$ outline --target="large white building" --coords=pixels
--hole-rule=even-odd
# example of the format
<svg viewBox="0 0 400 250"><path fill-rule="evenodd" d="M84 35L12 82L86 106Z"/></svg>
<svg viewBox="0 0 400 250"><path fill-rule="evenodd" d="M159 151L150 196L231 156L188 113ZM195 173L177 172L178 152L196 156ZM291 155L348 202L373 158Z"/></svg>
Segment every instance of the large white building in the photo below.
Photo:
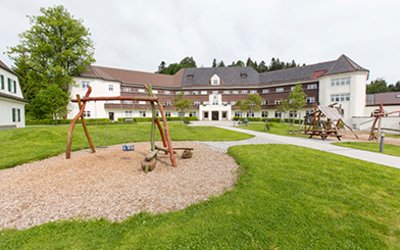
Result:
<svg viewBox="0 0 400 250"><path fill-rule="evenodd" d="M9 67L7 67L0 59L0 129L5 128L21 127L25 127L25 104L27 103L24 99L19 82L18 78L12 71Z"/></svg>
<svg viewBox="0 0 400 250"><path fill-rule="evenodd" d="M245 117L298 117L298 113L292 112L285 114L280 113L277 108L281 101L287 98L292 88L297 84L301 84L306 94L307 105L302 114L310 112L315 104L326 105L337 103L343 106L345 120L350 124L353 117L365 115L366 97L366 87L369 71L356 63L343 54L338 59L330 61L298 67L260 73L250 67L196 68L183 68L174 75L167 75L97 66L91 66L88 71L75 78L75 84L71 86L71 94L74 99L76 94L84 95L89 85L93 88L92 96L131 96L145 94L144 84L152 84L155 93L160 99L165 108L167 116L177 116L178 113L173 105L174 98L182 92L187 99L192 100L192 105L185 115L197 117L201 120L231 120L234 116ZM85 116L89 118L108 118L112 120L128 117L150 117L150 106L143 102L125 102L103 102L91 103L87 105ZM243 113L234 105L238 100L244 99L251 93L258 93L263 99L261 112L253 112ZM68 118L72 118L78 111L76 103L70 103Z"/></svg>

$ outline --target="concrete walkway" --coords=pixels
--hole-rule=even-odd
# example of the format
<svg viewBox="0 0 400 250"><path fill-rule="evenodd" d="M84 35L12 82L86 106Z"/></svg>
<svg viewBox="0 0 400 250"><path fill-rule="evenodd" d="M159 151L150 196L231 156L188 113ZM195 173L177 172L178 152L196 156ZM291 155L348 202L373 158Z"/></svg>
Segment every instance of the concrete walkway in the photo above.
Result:
<svg viewBox="0 0 400 250"><path fill-rule="evenodd" d="M393 156L361 150L360 150L337 146L330 144L335 141L324 141L317 139L310 139L295 137L283 136L267 133L233 127L233 122L195 122L193 126L213 126L221 128L254 135L255 137L247 140L228 142L203 142L210 146L221 150L226 151L229 147L237 145L256 144L288 144L310 148L358 159L400 169L400 157Z"/></svg>

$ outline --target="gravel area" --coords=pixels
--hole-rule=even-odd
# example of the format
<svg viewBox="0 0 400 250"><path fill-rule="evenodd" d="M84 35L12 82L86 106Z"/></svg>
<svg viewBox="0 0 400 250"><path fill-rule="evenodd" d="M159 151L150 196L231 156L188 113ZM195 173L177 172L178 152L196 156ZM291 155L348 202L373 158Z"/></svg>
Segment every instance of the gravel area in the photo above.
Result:
<svg viewBox="0 0 400 250"><path fill-rule="evenodd" d="M135 143L135 151L125 152L121 150L121 144L98 150L97 154L90 154L88 150L84 150L72 153L72 158L68 160L62 155L0 171L0 229L9 228L23 229L48 222L66 219L88 219L103 218L113 221L120 221L130 216L143 211L157 213L182 209L194 203L206 200L211 196L219 195L233 186L236 180L237 166L233 158L218 150L213 150L208 145L192 142L177 142L173 143L175 147L194 147L192 159L180 159L182 151L178 151L178 168L171 167L168 156L160 153L156 169L146 175L141 169L140 163L146 153L150 151L149 142L146 143Z"/></svg>

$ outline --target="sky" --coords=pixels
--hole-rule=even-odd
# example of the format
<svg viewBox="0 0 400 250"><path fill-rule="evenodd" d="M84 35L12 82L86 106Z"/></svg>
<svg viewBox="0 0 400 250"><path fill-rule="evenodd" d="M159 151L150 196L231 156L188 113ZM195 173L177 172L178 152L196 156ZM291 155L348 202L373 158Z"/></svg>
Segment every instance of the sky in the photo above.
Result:
<svg viewBox="0 0 400 250"><path fill-rule="evenodd" d="M92 39L95 44L95 58L98 65L154 72L162 60L168 63L178 62L186 56L193 56L199 66L210 67L213 59L222 60L227 64L240 59L245 62L249 56L258 62L262 60L269 62L272 57L287 61L310 64L337 59L341 54L345 54L362 66L370 70L370 79L383 78L392 84L400 79L400 34L398 14L400 10L400 0L337 0L333 1L323 0L247 0L243 1L233 0L157 0L115 0L111 1L101 0L15 0L11 1L1 0L0 11L2 18L0 25L0 59L10 66L12 62L3 52L19 43L18 35L30 27L27 16L40 15L39 8L63 4L73 16L83 20L83 24L90 30Z"/></svg>

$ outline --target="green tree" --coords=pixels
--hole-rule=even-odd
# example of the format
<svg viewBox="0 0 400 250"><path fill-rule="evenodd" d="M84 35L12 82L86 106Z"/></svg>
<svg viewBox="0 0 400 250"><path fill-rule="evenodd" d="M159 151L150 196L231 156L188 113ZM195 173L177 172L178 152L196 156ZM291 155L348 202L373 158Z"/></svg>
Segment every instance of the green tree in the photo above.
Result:
<svg viewBox="0 0 400 250"><path fill-rule="evenodd" d="M260 73L266 72L268 69L264 61L261 61L257 68L257 71Z"/></svg>
<svg viewBox="0 0 400 250"><path fill-rule="evenodd" d="M223 61L224 60L221 60L218 65L217 67L225 67L225 65Z"/></svg>
<svg viewBox="0 0 400 250"><path fill-rule="evenodd" d="M177 73L180 69L185 68L196 68L197 66L197 65L193 57L185 57L178 63L172 63L165 67L165 63L166 62L162 61L163 65L160 64L159 69L157 73L164 74L173 75Z"/></svg>
<svg viewBox="0 0 400 250"><path fill-rule="evenodd" d="M193 57L186 57L182 59L179 64L180 66L180 68L196 68L197 66L195 61Z"/></svg>
<svg viewBox="0 0 400 250"><path fill-rule="evenodd" d="M244 67L245 65L243 61L239 60L238 60L235 65L239 67Z"/></svg>
<svg viewBox="0 0 400 250"><path fill-rule="evenodd" d="M19 35L20 43L16 46L9 49L8 54L15 64L14 70L20 78L21 84L25 97L31 102L39 92L51 85L55 84L62 90L67 93L73 77L78 75L86 69L88 65L94 62L94 46L90 36L89 30L82 25L82 20L75 19L63 6L59 5L58 6L40 9L41 15L29 17L31 28Z"/></svg>
<svg viewBox="0 0 400 250"><path fill-rule="evenodd" d="M185 98L184 99L183 93L181 93L175 97L174 100L174 105L179 113L183 113L182 119L182 121L186 110L189 108L192 103L191 101Z"/></svg>
<svg viewBox="0 0 400 250"><path fill-rule="evenodd" d="M290 93L288 98L289 100L289 107L290 111L299 112L299 117L301 117L301 115L300 111L305 107L306 103L306 96L303 89L301 84L297 84L294 88Z"/></svg>
<svg viewBox="0 0 400 250"><path fill-rule="evenodd" d="M217 67L217 61L214 57L212 64L212 67L215 68Z"/></svg>
<svg viewBox="0 0 400 250"><path fill-rule="evenodd" d="M288 99L283 99L279 105L277 107L277 111L281 113L282 114L281 116L281 120L283 120L283 114L287 113L290 110L289 103Z"/></svg>
<svg viewBox="0 0 400 250"><path fill-rule="evenodd" d="M388 87L391 93L392 92L400 92L400 81L398 81L394 84L390 84Z"/></svg>
<svg viewBox="0 0 400 250"><path fill-rule="evenodd" d="M250 111L253 112L257 112L261 110L262 98L259 94L249 94L246 99L240 100L236 103L240 110L249 113Z"/></svg>
<svg viewBox="0 0 400 250"><path fill-rule="evenodd" d="M69 97L68 94L55 84L53 84L44 89L41 89L34 99L32 101L29 107L30 115L34 118L39 119L43 119L48 118L55 119L55 122L57 122L57 119L65 115L67 111L67 105L69 101Z"/></svg>
<svg viewBox="0 0 400 250"><path fill-rule="evenodd" d="M380 78L377 79L373 81L368 85L367 86L367 94L381 93L385 92L389 92L389 87L388 89L387 83L384 79Z"/></svg>

